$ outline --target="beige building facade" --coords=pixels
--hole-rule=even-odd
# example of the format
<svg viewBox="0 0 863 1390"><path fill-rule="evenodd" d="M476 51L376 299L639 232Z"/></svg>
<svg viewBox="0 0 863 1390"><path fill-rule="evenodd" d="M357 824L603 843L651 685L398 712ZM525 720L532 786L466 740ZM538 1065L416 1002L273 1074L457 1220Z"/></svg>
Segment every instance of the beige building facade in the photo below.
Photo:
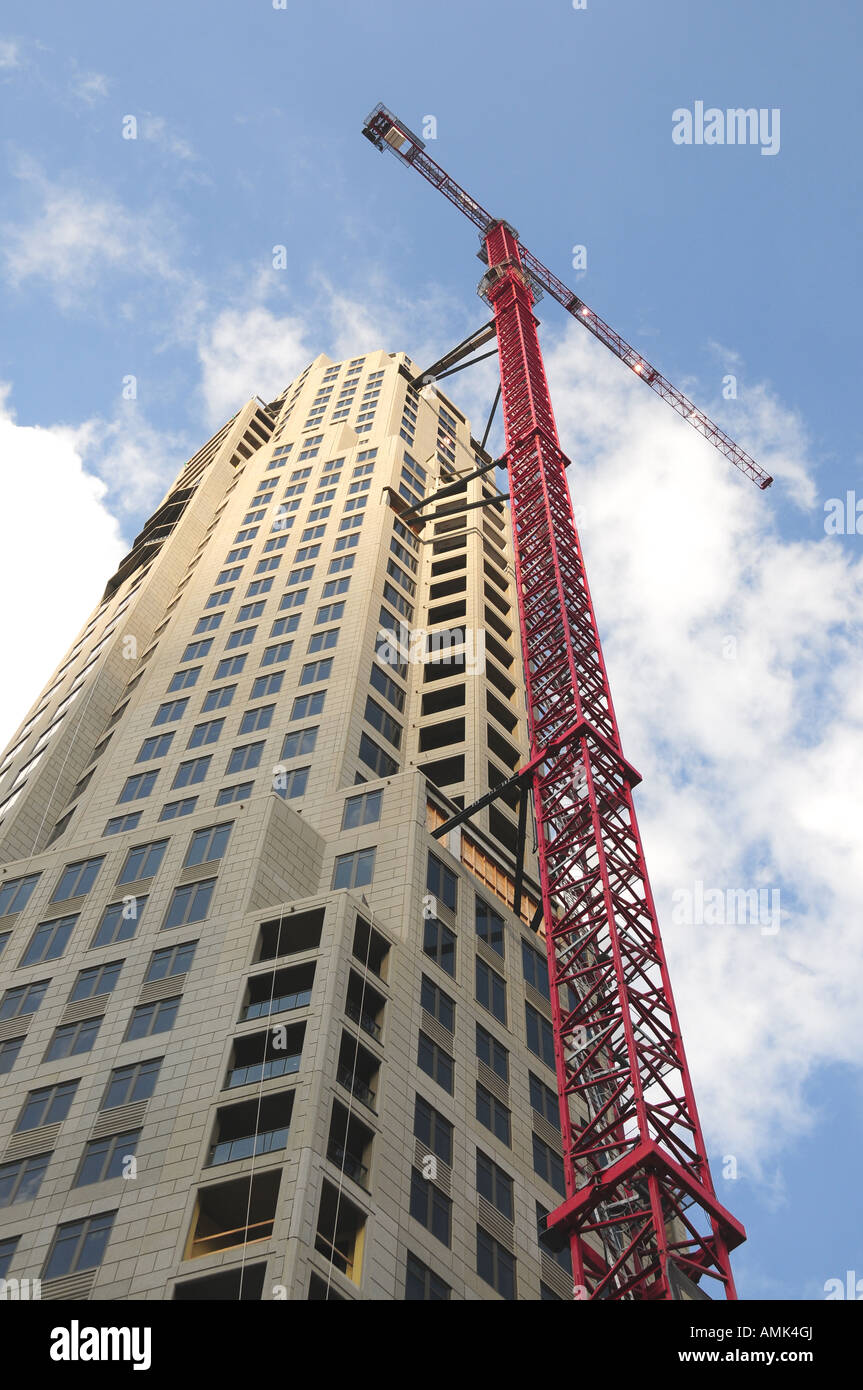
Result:
<svg viewBox="0 0 863 1390"><path fill-rule="evenodd" d="M335 364L321 355L271 404L253 399L183 467L0 762L0 1279L39 1280L43 1300L567 1299L573 1291L566 1258L541 1248L536 1224L563 1192L544 941L535 928L539 895L530 816L521 900L516 906L517 801L507 792L438 839L431 832L509 777L528 755L509 511L488 471L415 514L409 509L488 462L459 409L433 386L420 388L410 359L381 351Z"/></svg>

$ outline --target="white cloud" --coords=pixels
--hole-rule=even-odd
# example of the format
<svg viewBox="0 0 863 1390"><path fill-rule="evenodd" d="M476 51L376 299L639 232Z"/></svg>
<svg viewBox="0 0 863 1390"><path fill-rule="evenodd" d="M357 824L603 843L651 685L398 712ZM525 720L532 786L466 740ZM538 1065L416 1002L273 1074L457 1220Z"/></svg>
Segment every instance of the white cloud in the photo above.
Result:
<svg viewBox="0 0 863 1390"><path fill-rule="evenodd" d="M193 275L178 268L171 221L154 208L144 212L132 211L112 198L45 177L35 165L26 160L19 163L18 176L33 192L37 206L27 221L5 224L3 253L6 279L16 289L30 280L47 284L61 307L68 309L92 300L94 292L106 293L108 272L122 274L130 285L152 286L154 282L170 292L172 320L198 313L203 295ZM131 312L115 294L113 312Z"/></svg>
<svg viewBox="0 0 863 1390"><path fill-rule="evenodd" d="M9 70L21 66L21 53L20 46L16 40L0 39L0 70Z"/></svg>
<svg viewBox="0 0 863 1390"><path fill-rule="evenodd" d="M73 74L71 82L71 88L72 94L87 105L92 105L108 96L110 85L108 78L103 74L93 71L83 71L73 62Z"/></svg>
<svg viewBox="0 0 863 1390"><path fill-rule="evenodd" d="M155 509L185 463L202 441L191 441L181 434L157 430L148 422L137 401L121 401L112 419L94 417L78 426L55 426L52 431L55 437L69 443L81 457L87 470L97 476L105 487L105 504L121 518L140 522Z"/></svg>
<svg viewBox="0 0 863 1390"><path fill-rule="evenodd" d="M0 457L3 461L4 526L0 560L0 588L6 596L4 607L4 677L0 690L0 738L4 745L80 627L87 613L98 603L107 577L113 572L127 547L104 503L105 485L85 471L81 457L69 440L46 428L18 426L5 401L9 387L0 387Z"/></svg>
<svg viewBox="0 0 863 1390"><path fill-rule="evenodd" d="M836 1062L859 1066L862 971L858 921L863 885L863 791L852 769L863 761L863 557L853 538L823 536L801 422L762 386L725 405L723 424L778 479L772 490L761 493L573 327L546 355L563 445L575 462L571 476L574 501L585 509L582 536L625 752L645 777L636 802L701 1112L710 1139L752 1174L818 1118L818 1107L805 1090L819 1066ZM758 926L674 926L671 895L699 881L719 888L779 887L784 910L780 932L763 936ZM784 493L797 505L803 539L780 535L773 514ZM736 639L736 657L728 659L728 638Z"/></svg>

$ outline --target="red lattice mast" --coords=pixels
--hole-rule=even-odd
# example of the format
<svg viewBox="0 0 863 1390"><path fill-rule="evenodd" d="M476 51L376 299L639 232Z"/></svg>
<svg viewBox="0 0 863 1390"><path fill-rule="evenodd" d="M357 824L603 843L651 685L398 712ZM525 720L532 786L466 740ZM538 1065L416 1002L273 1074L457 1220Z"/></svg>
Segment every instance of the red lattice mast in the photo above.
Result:
<svg viewBox="0 0 863 1390"><path fill-rule="evenodd" d="M514 538L520 630L526 682L532 778L549 971L567 1197L547 1222L551 1237L571 1244L577 1298L659 1300L698 1295L736 1297L728 1252L746 1238L742 1227L715 1197L631 796L640 778L623 755L566 478L567 459L560 448L533 312L536 267L507 223L492 218L449 179L402 123L380 106L365 126L368 137L416 166L481 228L488 268L480 289L495 313ZM771 479L723 434L737 455L732 461L764 487ZM699 412L696 428L715 427Z"/></svg>

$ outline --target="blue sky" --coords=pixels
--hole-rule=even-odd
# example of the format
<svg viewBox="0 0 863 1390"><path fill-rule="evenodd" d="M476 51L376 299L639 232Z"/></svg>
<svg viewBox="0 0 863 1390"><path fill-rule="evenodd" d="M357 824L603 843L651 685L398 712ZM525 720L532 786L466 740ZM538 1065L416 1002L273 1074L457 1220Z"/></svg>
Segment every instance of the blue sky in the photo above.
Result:
<svg viewBox="0 0 863 1390"><path fill-rule="evenodd" d="M5 741L97 597L105 575L190 453L252 393L273 394L319 350L340 356L383 345L428 361L483 321L475 231L432 190L360 139L363 116L381 99L417 130L430 115L438 122L429 151L486 206L514 223L531 250L777 475L775 487L759 494L548 301L538 305L564 447L568 454L627 753L646 778L637 803L663 921L676 891L690 883L781 887L786 911L775 940L744 924L665 931L711 1152L738 1156L740 1177L718 1189L751 1233L736 1262L743 1296L821 1297L824 1280L863 1268L857 1155L860 1143L860 795L853 784L863 744L860 656L863 597L859 536L825 536L824 502L861 486L859 406L860 12L855 3L727 0L721 5L554 0L368 5L261 0L152 0L145 6L6 2L0 38L2 211L0 381L6 384L2 462L15 525L4 554L10 576L47 540L63 583L31 584L7 613L7 636L21 653L2 700ZM780 109L781 149L673 144L672 111L696 103ZM478 419L494 388L489 370L452 388ZM570 268L575 244L587 247L586 273ZM738 399L722 400L722 377L738 377ZM272 269L276 245L287 247L288 270ZM136 117L138 139L122 139L125 117ZM123 400L123 378L132 375L138 399Z"/></svg>

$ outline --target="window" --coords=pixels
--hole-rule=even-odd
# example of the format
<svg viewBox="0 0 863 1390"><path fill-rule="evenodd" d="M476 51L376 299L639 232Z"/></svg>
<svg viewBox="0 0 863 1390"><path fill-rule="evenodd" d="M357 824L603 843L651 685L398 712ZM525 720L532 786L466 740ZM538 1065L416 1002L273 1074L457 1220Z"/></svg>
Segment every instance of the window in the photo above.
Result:
<svg viewBox="0 0 863 1390"><path fill-rule="evenodd" d="M368 885L372 882L375 858L375 848L373 847L338 856L335 861L332 884L332 889L352 889Z"/></svg>
<svg viewBox="0 0 863 1390"><path fill-rule="evenodd" d="M218 680L225 679L242 672L246 659L245 655L222 659L218 664L214 673L214 678Z"/></svg>
<svg viewBox="0 0 863 1390"><path fill-rule="evenodd" d="M253 769L259 766L265 744L264 740L232 749L226 768L227 775Z"/></svg>
<svg viewBox="0 0 863 1390"><path fill-rule="evenodd" d="M315 619L315 624L336 621L343 617L345 605L344 602L325 604L318 609Z"/></svg>
<svg viewBox="0 0 863 1390"><path fill-rule="evenodd" d="M162 925L162 929L169 929L190 923L200 921L206 918L216 879L200 881L175 888L169 907Z"/></svg>
<svg viewBox="0 0 863 1390"><path fill-rule="evenodd" d="M253 782L246 782L221 789L217 795L215 804L217 807L246 799L253 793Z"/></svg>
<svg viewBox="0 0 863 1390"><path fill-rule="evenodd" d="M323 585L322 598L329 598L347 592L350 582L350 577L346 577L338 580L329 580ZM333 617L341 617L342 613L334 614ZM326 621L329 619L320 618L319 621ZM333 605L333 607L344 607L340 605ZM322 608L319 612L324 612Z"/></svg>
<svg viewBox="0 0 863 1390"><path fill-rule="evenodd" d="M36 1197L51 1158L51 1152L0 1165L0 1209L16 1202L29 1201ZM4 1297L10 1296L4 1292Z"/></svg>
<svg viewBox="0 0 863 1390"><path fill-rule="evenodd" d="M572 1264L570 1247L568 1243L559 1251L551 1248L546 1239L546 1222L550 1211L537 1202L536 1211L538 1234L538 1243L540 1251L550 1256L565 1272L572 1280Z"/></svg>
<svg viewBox="0 0 863 1390"><path fill-rule="evenodd" d="M331 560L328 567L328 573L332 574L352 569L355 562L355 555L337 557Z"/></svg>
<svg viewBox="0 0 863 1390"><path fill-rule="evenodd" d="M195 685L202 667L192 667L182 671L178 672L173 675L167 689L169 694L185 688L189 688Z"/></svg>
<svg viewBox="0 0 863 1390"><path fill-rule="evenodd" d="M27 966L61 957L79 917L75 914L39 924L34 933L19 963L19 967Z"/></svg>
<svg viewBox="0 0 863 1390"><path fill-rule="evenodd" d="M546 957L536 950L522 938L522 959L524 980L543 995L545 999L550 1000L550 987L547 961Z"/></svg>
<svg viewBox="0 0 863 1390"><path fill-rule="evenodd" d="M134 937L137 925L147 902L147 896L131 897L108 905L105 909L91 944L92 949L128 940Z"/></svg>
<svg viewBox="0 0 863 1390"><path fill-rule="evenodd" d="M203 633L217 630L222 621L223 615L221 612L207 616L201 617L197 622L193 631L193 635L198 635Z"/></svg>
<svg viewBox="0 0 863 1390"><path fill-rule="evenodd" d="M196 642L192 642L188 644L180 659L182 663L207 656L212 646L213 639L209 638Z"/></svg>
<svg viewBox="0 0 863 1390"><path fill-rule="evenodd" d="M202 707L201 712L206 713L229 706L232 701L236 688L235 684L210 690L205 697Z"/></svg>
<svg viewBox="0 0 863 1390"><path fill-rule="evenodd" d="M42 1272L42 1279L48 1280L95 1268L101 1264L110 1235L116 1213L108 1212L58 1226L49 1255Z"/></svg>
<svg viewBox="0 0 863 1390"><path fill-rule="evenodd" d="M371 666L370 679L371 685L400 712L404 710L405 698L405 693L390 676L385 673L376 662Z"/></svg>
<svg viewBox="0 0 863 1390"><path fill-rule="evenodd" d="M431 1269L408 1250L406 1264L404 1301L449 1301L451 1293L451 1287Z"/></svg>
<svg viewBox="0 0 863 1390"><path fill-rule="evenodd" d="M171 786L174 789L199 783L205 779L211 762L211 755L208 755L180 763Z"/></svg>
<svg viewBox="0 0 863 1390"><path fill-rule="evenodd" d="M309 654L323 650L332 649L338 643L339 629L335 628L326 631L314 633L310 636L307 649Z"/></svg>
<svg viewBox="0 0 863 1390"><path fill-rule="evenodd" d="M230 633L225 646L225 650L231 650L239 647L251 645L257 629L254 625L250 627L240 628L234 630Z"/></svg>
<svg viewBox="0 0 863 1390"><path fill-rule="evenodd" d="M269 636L274 637L281 636L296 631L300 620L300 615L296 614L292 614L275 620L272 625Z"/></svg>
<svg viewBox="0 0 863 1390"><path fill-rule="evenodd" d="M476 1185L478 1193L494 1206L507 1221L513 1222L513 1180L487 1155L477 1148L476 1155Z"/></svg>
<svg viewBox="0 0 863 1390"><path fill-rule="evenodd" d="M504 1299L514 1300L516 1295L515 1271L516 1265L514 1256L496 1239L478 1225L477 1230L477 1274L493 1287Z"/></svg>
<svg viewBox="0 0 863 1390"><path fill-rule="evenodd" d="M476 1086L476 1105L475 1112L477 1121L490 1131L507 1147L511 1144L511 1111L485 1087L477 1081Z"/></svg>
<svg viewBox="0 0 863 1390"><path fill-rule="evenodd" d="M420 1031L418 1041L417 1063L419 1067L447 1092L452 1094L454 1081L454 1059L422 1031Z"/></svg>
<svg viewBox="0 0 863 1390"><path fill-rule="evenodd" d="M549 1087L532 1073L529 1073L530 1107L556 1129L560 1131L560 1109L557 1093Z"/></svg>
<svg viewBox="0 0 863 1390"><path fill-rule="evenodd" d="M160 821L168 820L193 813L197 804L197 797L190 797L166 803L163 807L159 817Z"/></svg>
<svg viewBox="0 0 863 1390"><path fill-rule="evenodd" d="M448 1165L452 1166L454 1126L420 1095L415 1095L414 1134L427 1149L432 1154Z"/></svg>
<svg viewBox="0 0 863 1390"><path fill-rule="evenodd" d="M145 983L155 980L168 978L187 973L191 966L197 942L189 942L159 949L153 952L145 978Z"/></svg>
<svg viewBox="0 0 863 1390"><path fill-rule="evenodd" d="M83 969L79 972L67 1002L71 1003L112 993L122 969L123 961L116 961Z"/></svg>
<svg viewBox="0 0 863 1390"><path fill-rule="evenodd" d="M0 1076L8 1074L13 1068L25 1038L21 1037L10 1039L0 1042Z"/></svg>
<svg viewBox="0 0 863 1390"><path fill-rule="evenodd" d="M41 874L37 873L24 877L15 878L5 882L0 889L0 917L23 911Z"/></svg>
<svg viewBox="0 0 863 1390"><path fill-rule="evenodd" d="M326 695L326 691L319 691L311 694L296 697L292 706L291 721L298 720L320 714L323 709Z"/></svg>
<svg viewBox="0 0 863 1390"><path fill-rule="evenodd" d="M533 1164L535 1173L552 1186L561 1196L565 1196L566 1192L562 1157L534 1133L532 1137L533 1153Z"/></svg>
<svg viewBox="0 0 863 1390"><path fill-rule="evenodd" d="M5 1278L11 1265L20 1237L16 1236L0 1240L0 1278Z"/></svg>
<svg viewBox="0 0 863 1390"><path fill-rule="evenodd" d="M424 935L423 952L454 979L455 971L456 935L436 918L429 918L424 921Z"/></svg>
<svg viewBox="0 0 863 1390"><path fill-rule="evenodd" d="M100 1108L102 1111L148 1099L153 1095L161 1064L161 1058L153 1060L143 1061L117 1068L112 1071Z"/></svg>
<svg viewBox="0 0 863 1390"><path fill-rule="evenodd" d="M306 566L294 570L289 573L286 587L292 587L295 585L307 582L313 577L314 571L314 566Z"/></svg>
<svg viewBox="0 0 863 1390"><path fill-rule="evenodd" d="M91 1141L86 1146L73 1186L80 1187L124 1176L129 1161L135 1154L141 1130L134 1130Z"/></svg>
<svg viewBox="0 0 863 1390"><path fill-rule="evenodd" d="M402 730L401 725L373 699L367 696L364 716L367 721L397 748L401 745Z"/></svg>
<svg viewBox="0 0 863 1390"><path fill-rule="evenodd" d="M173 1026L180 1003L180 996L134 1007L123 1041L129 1041L170 1030Z"/></svg>
<svg viewBox="0 0 863 1390"><path fill-rule="evenodd" d="M43 1062L55 1061L67 1057L91 1051L102 1023L100 1017L60 1026L56 1028L43 1058Z"/></svg>
<svg viewBox="0 0 863 1390"><path fill-rule="evenodd" d="M380 821L383 791L378 790L347 798L344 804L341 830L357 828L363 825L376 823Z"/></svg>
<svg viewBox="0 0 863 1390"><path fill-rule="evenodd" d="M278 693L281 689L284 677L284 672L278 672L263 676L259 676L254 680L251 691L250 698L254 700Z"/></svg>
<svg viewBox="0 0 863 1390"><path fill-rule="evenodd" d="M86 894L92 886L104 861L103 857L100 857L67 865L61 875L51 899L53 903Z"/></svg>
<svg viewBox="0 0 863 1390"><path fill-rule="evenodd" d="M451 1221L452 1203L433 1183L425 1179L419 1170L411 1169L410 1215L446 1246L450 1246L451 1236Z"/></svg>
<svg viewBox="0 0 863 1390"><path fill-rule="evenodd" d="M233 823L229 822L217 826L199 829L194 832L189 847L184 863L184 868L220 859L224 854L232 828Z"/></svg>
<svg viewBox="0 0 863 1390"><path fill-rule="evenodd" d="M272 782L272 787L274 791L285 799L297 798L305 794L310 766L305 766L288 771L283 768L277 767L274 771Z"/></svg>
<svg viewBox="0 0 863 1390"><path fill-rule="evenodd" d="M533 1052L550 1067L554 1068L555 1064L553 1031L551 1023L538 1013L530 1004L525 1002L526 1038L528 1047Z"/></svg>
<svg viewBox="0 0 863 1390"><path fill-rule="evenodd" d="M239 734L246 734L268 729L270 727L275 709L275 704L256 708L245 712L240 723Z"/></svg>
<svg viewBox="0 0 863 1390"><path fill-rule="evenodd" d="M299 684L306 685L329 679L332 668L332 658L325 658L303 666L300 677ZM286 644L289 648L292 644Z"/></svg>
<svg viewBox="0 0 863 1390"><path fill-rule="evenodd" d="M239 610L237 616L237 622L247 622L252 621L260 617L264 610L265 604L263 600L257 602L244 604Z"/></svg>
<svg viewBox="0 0 863 1390"><path fill-rule="evenodd" d="M117 881L118 885L150 878L155 875L161 864L168 843L167 839L157 841L135 847L128 852L123 868Z"/></svg>
<svg viewBox="0 0 863 1390"><path fill-rule="evenodd" d="M443 864L431 851L428 856L426 887L429 893L451 911L455 913L457 906L457 894L458 882L457 875Z"/></svg>
<svg viewBox="0 0 863 1390"><path fill-rule="evenodd" d="M479 898L475 898L475 925L478 938L483 941L493 950L502 957L504 956L504 920L502 916Z"/></svg>
<svg viewBox="0 0 863 1390"><path fill-rule="evenodd" d="M421 1007L433 1017L445 1029L450 1033L454 1033L455 1023L455 1001L428 977L423 975L421 981Z"/></svg>
<svg viewBox="0 0 863 1390"><path fill-rule="evenodd" d="M29 1092L15 1127L15 1132L19 1133L51 1124L60 1123L67 1117L79 1083L77 1079L33 1090Z"/></svg>
<svg viewBox="0 0 863 1390"><path fill-rule="evenodd" d="M46 991L50 981L45 980L25 985L18 986L6 990L0 1002L0 1022L33 1014L37 1011Z"/></svg>
<svg viewBox="0 0 863 1390"><path fill-rule="evenodd" d="M359 754L361 761L379 777L394 775L398 770L399 765L397 760L393 758L367 735L363 732L360 739Z"/></svg>
<svg viewBox="0 0 863 1390"><path fill-rule="evenodd" d="M186 746L189 749L216 742L220 737L225 721L221 719L203 722L194 726Z"/></svg>
<svg viewBox="0 0 863 1390"><path fill-rule="evenodd" d="M128 777L118 798L118 803L122 803L137 799L143 799L149 796L155 784L159 771L149 771Z"/></svg>
<svg viewBox="0 0 863 1390"><path fill-rule="evenodd" d="M280 755L282 759L290 759L302 754L309 753L314 750L318 731L318 726L289 733L285 737Z"/></svg>
<svg viewBox="0 0 863 1390"><path fill-rule="evenodd" d="M476 1028L476 1056L487 1066L505 1083L509 1084L509 1054L507 1049L483 1027L477 1023Z"/></svg>
<svg viewBox="0 0 863 1390"><path fill-rule="evenodd" d="M304 589L298 589L284 594L279 605L280 610L298 607L302 606L307 598L308 590Z"/></svg>
<svg viewBox="0 0 863 1390"><path fill-rule="evenodd" d="M487 1009L501 1022L505 1024L507 1019L506 996L506 986L504 978L486 964L480 957L476 957L476 1000Z"/></svg>
<svg viewBox="0 0 863 1390"><path fill-rule="evenodd" d="M129 830L136 828L141 818L142 812L128 813L115 817L109 819L102 833L104 836L112 834L124 833Z"/></svg>
<svg viewBox="0 0 863 1390"><path fill-rule="evenodd" d="M276 644L265 648L261 658L261 666L278 664L289 659L293 643L290 641Z"/></svg>
<svg viewBox="0 0 863 1390"><path fill-rule="evenodd" d="M225 606L229 603L234 591L232 587L220 591L211 593L208 597L205 603L205 609L211 609L217 607Z"/></svg>

